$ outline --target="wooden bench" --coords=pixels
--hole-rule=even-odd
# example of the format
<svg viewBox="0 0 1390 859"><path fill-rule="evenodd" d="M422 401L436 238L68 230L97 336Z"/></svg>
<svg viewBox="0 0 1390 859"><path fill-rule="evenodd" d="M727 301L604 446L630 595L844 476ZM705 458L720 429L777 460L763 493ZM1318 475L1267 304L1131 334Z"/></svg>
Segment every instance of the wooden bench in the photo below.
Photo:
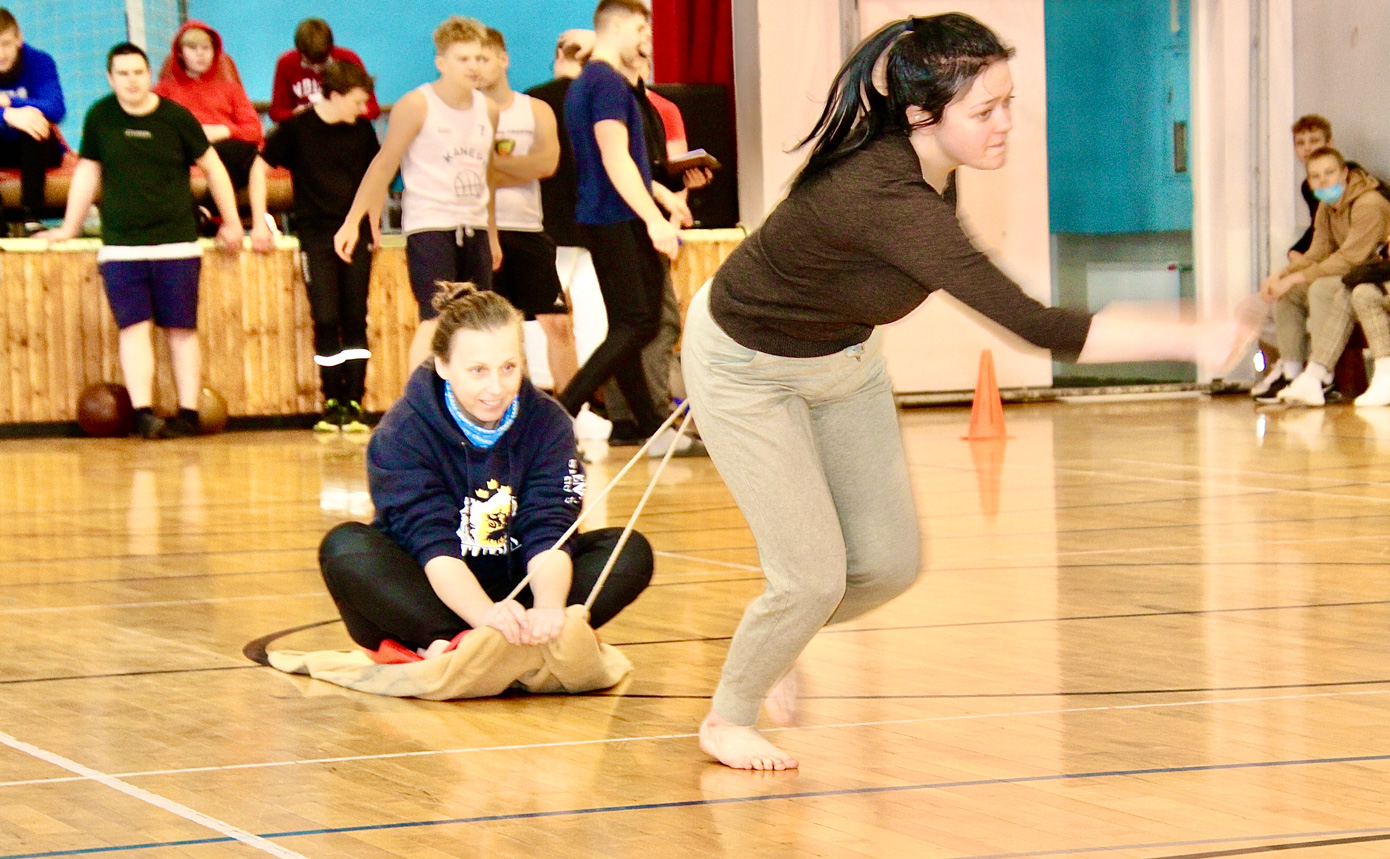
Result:
<svg viewBox="0 0 1390 859"><path fill-rule="evenodd" d="M60 165L48 171L45 186L44 201L45 209L39 214L49 218L60 218L64 214L73 176L78 159L75 152L69 151ZM267 189L267 205L270 213L277 214L289 211L293 203L292 183L289 171L283 168L273 168L268 172ZM18 210L21 192L19 169L0 169L0 201L7 211ZM190 183L196 200L202 201L208 199L206 179L201 170L195 167L191 170ZM244 189L237 193L238 204L244 215L250 215L248 192Z"/></svg>

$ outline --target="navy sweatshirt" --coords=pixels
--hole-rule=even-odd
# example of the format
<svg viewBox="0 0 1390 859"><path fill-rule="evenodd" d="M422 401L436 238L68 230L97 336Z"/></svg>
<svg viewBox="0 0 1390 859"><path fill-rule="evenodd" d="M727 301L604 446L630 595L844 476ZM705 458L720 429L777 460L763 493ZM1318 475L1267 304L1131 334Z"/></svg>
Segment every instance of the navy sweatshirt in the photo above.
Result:
<svg viewBox="0 0 1390 859"><path fill-rule="evenodd" d="M31 106L38 108L51 123L56 125L65 117L65 104L55 62L48 53L24 44L10 73L0 76L0 92L10 97L11 105L15 107ZM13 140L24 133L0 121L0 139Z"/></svg>
<svg viewBox="0 0 1390 859"><path fill-rule="evenodd" d="M443 380L434 372L433 362L426 362L411 375L404 396L392 405L373 434L367 451L369 487L376 512L374 523L423 566L439 555L462 559L481 583L519 580L532 557L548 549L576 519L581 508L585 480L569 415L556 401L538 391L528 379L522 381L517 418L492 448L485 450L471 445L446 409Z"/></svg>

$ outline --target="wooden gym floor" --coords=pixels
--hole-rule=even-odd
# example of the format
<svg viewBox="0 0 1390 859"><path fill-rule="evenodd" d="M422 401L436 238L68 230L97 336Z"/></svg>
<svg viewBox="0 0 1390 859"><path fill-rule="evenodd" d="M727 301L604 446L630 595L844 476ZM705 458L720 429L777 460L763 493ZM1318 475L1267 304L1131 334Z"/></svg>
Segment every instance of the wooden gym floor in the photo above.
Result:
<svg viewBox="0 0 1390 859"><path fill-rule="evenodd" d="M1390 410L1257 411L1246 398L1010 406L1007 444L975 447L959 439L969 418L960 408L904 412L903 421L931 561L909 595L854 624L822 633L805 654L804 723L773 735L802 761L800 773L735 773L704 760L692 738L742 606L760 590L756 555L747 530L708 460L675 460L641 525L660 553L654 587L604 632L635 664L633 676L608 694L435 703L372 697L254 665L241 655L247 642L302 626L269 645L317 649L348 644L316 572L315 545L331 523L368 514L361 443L302 432L240 433L187 441L12 440L0 443L0 856L279 857L1025 857L1390 856L1390 461ZM621 522L643 487L623 485L599 520ZM589 469L600 486L623 459L612 454Z"/></svg>

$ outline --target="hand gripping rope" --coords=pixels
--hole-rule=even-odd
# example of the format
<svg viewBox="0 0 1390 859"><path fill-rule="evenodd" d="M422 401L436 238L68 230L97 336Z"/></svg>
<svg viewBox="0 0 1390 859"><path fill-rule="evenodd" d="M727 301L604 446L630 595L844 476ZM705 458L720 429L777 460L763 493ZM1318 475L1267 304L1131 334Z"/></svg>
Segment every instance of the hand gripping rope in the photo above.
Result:
<svg viewBox="0 0 1390 859"><path fill-rule="evenodd" d="M586 517L594 508L646 454L653 442L679 418L683 417L674 439L657 466L598 578L584 603L586 612L590 610L599 592L605 583L662 473L684 437L691 419L689 399L678 407L672 413L596 497L589 499L575 521L553 545L552 550L560 548L577 530ZM504 600L513 600L529 583L532 573L528 571L527 575L521 580Z"/></svg>

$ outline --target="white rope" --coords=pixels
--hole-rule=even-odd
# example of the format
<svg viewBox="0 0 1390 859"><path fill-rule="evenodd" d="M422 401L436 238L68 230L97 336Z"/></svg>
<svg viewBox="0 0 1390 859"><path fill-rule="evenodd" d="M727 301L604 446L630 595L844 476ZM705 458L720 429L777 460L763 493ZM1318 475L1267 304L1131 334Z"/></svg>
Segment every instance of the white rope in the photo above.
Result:
<svg viewBox="0 0 1390 859"><path fill-rule="evenodd" d="M622 479L635 465L638 461L645 459L646 453L655 440L675 422L677 418L686 415L686 419L682 424L682 433L687 422L690 404L688 399L677 407L599 494L586 500L585 506L576 519L554 544L552 550L559 549L576 533L580 525L588 515L597 505ZM679 434L649 482L647 492L650 492L671 454L679 444ZM504 600L512 600L528 585L533 573L528 570L527 574L514 588ZM627 530L631 528L641 510L639 506L628 523Z"/></svg>
<svg viewBox="0 0 1390 859"><path fill-rule="evenodd" d="M590 610L597 596L607 579L634 528L636 521L653 491L663 471L676 451L690 423L691 415L687 409L684 417L673 441L662 458L624 528L615 546L584 604L586 612Z"/></svg>

